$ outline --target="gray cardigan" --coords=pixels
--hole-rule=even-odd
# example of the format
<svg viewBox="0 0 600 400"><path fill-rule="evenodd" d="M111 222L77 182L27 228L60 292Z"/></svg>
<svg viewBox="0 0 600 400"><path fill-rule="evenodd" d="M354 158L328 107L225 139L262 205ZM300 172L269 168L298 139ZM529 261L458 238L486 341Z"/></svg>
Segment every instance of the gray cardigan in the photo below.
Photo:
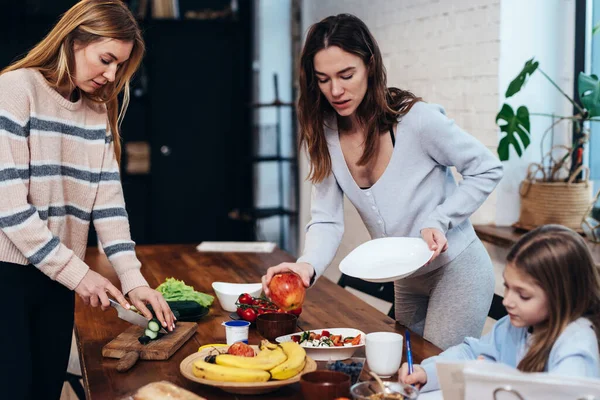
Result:
<svg viewBox="0 0 600 400"><path fill-rule="evenodd" d="M324 129L332 164L332 173L321 182L313 186L311 206L311 221L307 224L304 252L298 261L312 264L318 278L332 261L340 244L344 230L343 197L344 193L358 211L372 238L393 237L420 237L420 231L425 228L436 228L445 233L448 241L448 250L427 266L417 271L413 276L417 276L447 264L463 251L476 237L473 227L468 219L481 205L502 178L502 166L498 159L479 141L459 128L452 120L447 118L441 106L418 101L405 116L399 118L396 133L396 141L390 161L382 176L371 188L363 190L357 185L349 171L342 152L335 118ZM449 166L455 166L464 179L457 185Z"/></svg>

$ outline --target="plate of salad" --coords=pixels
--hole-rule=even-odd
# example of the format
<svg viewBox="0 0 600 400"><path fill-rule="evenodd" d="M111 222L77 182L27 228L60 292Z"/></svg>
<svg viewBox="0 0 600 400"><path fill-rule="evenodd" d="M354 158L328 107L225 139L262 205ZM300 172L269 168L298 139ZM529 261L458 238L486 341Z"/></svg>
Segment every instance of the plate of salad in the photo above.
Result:
<svg viewBox="0 0 600 400"><path fill-rule="evenodd" d="M344 360L352 357L355 351L359 348L365 345L365 333L357 329L349 328L324 328L322 329L316 329L278 337L276 341L280 343L288 341L294 341L300 344L311 358L318 361L331 361Z"/></svg>

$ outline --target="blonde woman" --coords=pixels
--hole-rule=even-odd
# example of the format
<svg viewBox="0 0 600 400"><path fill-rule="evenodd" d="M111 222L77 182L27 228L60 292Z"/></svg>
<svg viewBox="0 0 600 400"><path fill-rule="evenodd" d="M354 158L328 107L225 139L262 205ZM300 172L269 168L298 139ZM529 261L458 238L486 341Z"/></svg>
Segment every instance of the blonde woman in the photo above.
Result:
<svg viewBox="0 0 600 400"><path fill-rule="evenodd" d="M23 58L0 72L0 279L2 286L0 297L7 311L0 341L9 345L1 358L0 385L6 398L59 399L68 361L74 312L74 290L86 305L107 309L110 295L125 307L131 307L123 294L148 318L152 316L145 304L151 304L163 326L170 330L174 328L174 316L160 293L150 288L140 272L140 267L130 235L119 174L120 143L119 122L128 104L130 79L140 64L145 47L138 25L126 6L120 0L83 0L65 13L50 33ZM119 276L122 292L84 263L89 225L93 221L106 254ZM120 110L117 97L121 91L125 94ZM13 396L5 391L17 390Z"/></svg>

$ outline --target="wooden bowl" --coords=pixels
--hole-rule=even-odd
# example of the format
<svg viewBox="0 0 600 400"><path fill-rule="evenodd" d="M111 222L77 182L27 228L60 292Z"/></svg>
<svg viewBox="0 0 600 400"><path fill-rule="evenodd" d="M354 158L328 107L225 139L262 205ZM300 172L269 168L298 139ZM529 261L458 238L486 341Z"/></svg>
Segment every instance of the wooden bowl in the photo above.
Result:
<svg viewBox="0 0 600 400"><path fill-rule="evenodd" d="M290 334L296 331L297 321L297 316L292 314L280 313L268 313L259 315L256 320L257 331L266 339L273 342L278 337Z"/></svg>
<svg viewBox="0 0 600 400"><path fill-rule="evenodd" d="M210 386L217 387L228 393L241 394L260 394L272 392L280 388L300 381L300 375L317 370L317 363L309 357L306 357L306 363L304 369L297 375L289 379L279 381L275 380L264 382L232 382L214 381L196 377L193 373L193 363L198 360L203 360L207 355L214 354L214 348L206 348L199 352L192 354L184 359L180 365L180 371L185 378L195 382ZM221 347L218 352L226 351L229 347ZM257 353L259 350L258 345L252 347Z"/></svg>
<svg viewBox="0 0 600 400"><path fill-rule="evenodd" d="M341 372L324 370L313 371L302 375L300 381L302 393L305 399L318 400L331 400L340 397L350 397L350 376Z"/></svg>

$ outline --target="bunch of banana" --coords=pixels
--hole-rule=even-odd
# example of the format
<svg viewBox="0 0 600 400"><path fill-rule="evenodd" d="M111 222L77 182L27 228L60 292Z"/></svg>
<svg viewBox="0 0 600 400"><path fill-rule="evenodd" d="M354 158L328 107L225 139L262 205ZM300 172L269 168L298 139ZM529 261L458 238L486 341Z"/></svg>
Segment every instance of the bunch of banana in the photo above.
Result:
<svg viewBox="0 0 600 400"><path fill-rule="evenodd" d="M271 376L269 372L256 369L249 369L229 367L208 363L202 360L198 360L193 363L193 374L200 378L209 380L229 382L265 382L269 380Z"/></svg>
<svg viewBox="0 0 600 400"><path fill-rule="evenodd" d="M221 354L207 358L210 362L202 360L193 363L193 375L204 379L229 382L264 382L270 379L281 380L292 378L301 372L304 368L306 360L306 352L301 346L293 342L286 342L278 345L263 341L260 346L261 351L254 357L245 357L226 354Z"/></svg>
<svg viewBox="0 0 600 400"><path fill-rule="evenodd" d="M304 368L306 361L306 351L298 343L292 342L284 342L279 344L287 356L287 360L270 370L271 378L277 380L282 380L289 379L300 373Z"/></svg>

